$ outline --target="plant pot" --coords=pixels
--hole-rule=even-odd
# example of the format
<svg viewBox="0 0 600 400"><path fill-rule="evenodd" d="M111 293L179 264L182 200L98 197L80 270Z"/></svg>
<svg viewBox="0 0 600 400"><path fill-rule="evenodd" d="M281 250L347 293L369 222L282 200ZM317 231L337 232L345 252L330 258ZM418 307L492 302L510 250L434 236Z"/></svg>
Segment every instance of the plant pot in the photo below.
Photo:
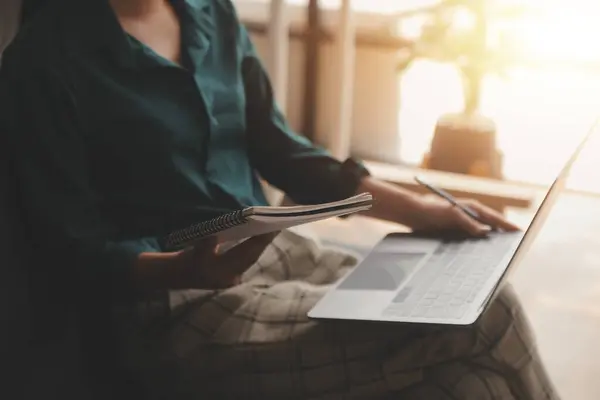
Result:
<svg viewBox="0 0 600 400"><path fill-rule="evenodd" d="M503 155L497 148L497 141L496 126L492 120L476 113L467 114L463 113L445 114L437 122L429 153L425 156L423 166L430 169L497 179L502 179L502 167Z"/></svg>

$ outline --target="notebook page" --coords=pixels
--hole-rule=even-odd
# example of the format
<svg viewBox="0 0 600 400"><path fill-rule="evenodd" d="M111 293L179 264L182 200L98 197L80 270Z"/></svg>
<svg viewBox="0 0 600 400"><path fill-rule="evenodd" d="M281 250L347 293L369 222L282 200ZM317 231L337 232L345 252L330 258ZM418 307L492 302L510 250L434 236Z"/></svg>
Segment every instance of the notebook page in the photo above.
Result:
<svg viewBox="0 0 600 400"><path fill-rule="evenodd" d="M216 234L220 241L224 241L237 240L252 236L283 230L292 227L322 220L334 217L346 215L367 210L372 207L369 205L363 205L361 206L348 208L343 210L339 210L310 215L305 217L251 216L246 224L231 228Z"/></svg>

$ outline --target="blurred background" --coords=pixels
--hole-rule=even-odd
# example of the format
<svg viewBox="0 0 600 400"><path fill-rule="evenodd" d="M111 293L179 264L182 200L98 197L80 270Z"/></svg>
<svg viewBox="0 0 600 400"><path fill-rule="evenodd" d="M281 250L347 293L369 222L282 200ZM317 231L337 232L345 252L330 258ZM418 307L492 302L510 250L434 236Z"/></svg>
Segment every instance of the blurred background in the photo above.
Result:
<svg viewBox="0 0 600 400"><path fill-rule="evenodd" d="M502 153L501 173L505 180L541 185L550 184L567 157L597 117L600 97L600 45L599 3L582 0L452 0L448 1L414 0L287 0L282 19L276 21L290 29L291 35L285 46L287 57L277 53L277 46L265 34L280 0L236 0L241 17L247 23L260 51L268 62L271 73L285 82L276 87L292 125L300 132L334 149L342 147L341 155L348 152L371 160L420 166L430 148L437 122L444 114L462 112L470 100L465 93L465 67L462 58L466 56L475 67L477 99L476 112L495 124L497 150ZM600 180L590 176L590 167L575 173L569 184L573 188L600 193ZM354 39L351 57L343 54L344 35L351 32ZM340 85L341 78L352 84L351 93ZM318 42L318 51L306 44L311 40ZM319 14L310 11L313 2L318 4ZM344 7L350 7L350 15L345 15ZM278 55L288 60L277 63ZM339 121L341 114L349 121Z"/></svg>

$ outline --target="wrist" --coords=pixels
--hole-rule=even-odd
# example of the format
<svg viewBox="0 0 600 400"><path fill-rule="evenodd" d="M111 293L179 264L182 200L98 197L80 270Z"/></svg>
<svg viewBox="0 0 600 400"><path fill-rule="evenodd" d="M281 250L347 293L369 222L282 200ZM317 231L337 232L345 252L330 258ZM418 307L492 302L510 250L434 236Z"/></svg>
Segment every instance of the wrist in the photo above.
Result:
<svg viewBox="0 0 600 400"><path fill-rule="evenodd" d="M193 256L193 252L191 249L187 249L169 254L171 258L169 264L168 269L165 273L166 282L169 288L175 290L186 288L185 284L187 280L186 278L188 275L189 267L192 263Z"/></svg>
<svg viewBox="0 0 600 400"><path fill-rule="evenodd" d="M373 195L375 202L373 207L368 214L373 217L397 223L411 227L423 212L425 203L422 196L419 194L395 185L369 177L365 177L362 181L358 192L369 192Z"/></svg>
<svg viewBox="0 0 600 400"><path fill-rule="evenodd" d="M421 194L414 193L410 200L406 202L405 208L401 217L400 223L408 227L413 228L421 225L424 218L428 213L427 208L427 203Z"/></svg>
<svg viewBox="0 0 600 400"><path fill-rule="evenodd" d="M410 227L413 227L418 221L423 213L424 206L424 202L422 198L419 194L404 190L401 190L395 195L393 200L386 202L386 205L389 209L387 213L390 217L385 219Z"/></svg>

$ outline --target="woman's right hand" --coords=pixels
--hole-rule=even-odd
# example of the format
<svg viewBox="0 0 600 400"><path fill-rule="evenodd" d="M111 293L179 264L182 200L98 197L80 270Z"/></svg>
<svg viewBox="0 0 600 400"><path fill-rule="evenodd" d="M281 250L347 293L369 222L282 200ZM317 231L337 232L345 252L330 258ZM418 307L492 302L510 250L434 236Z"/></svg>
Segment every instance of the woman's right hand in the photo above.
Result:
<svg viewBox="0 0 600 400"><path fill-rule="evenodd" d="M174 279L173 289L222 289L234 286L240 283L241 277L259 258L279 232L252 237L223 254L218 253L218 243L215 238L209 238L193 247L182 251L178 254Z"/></svg>

